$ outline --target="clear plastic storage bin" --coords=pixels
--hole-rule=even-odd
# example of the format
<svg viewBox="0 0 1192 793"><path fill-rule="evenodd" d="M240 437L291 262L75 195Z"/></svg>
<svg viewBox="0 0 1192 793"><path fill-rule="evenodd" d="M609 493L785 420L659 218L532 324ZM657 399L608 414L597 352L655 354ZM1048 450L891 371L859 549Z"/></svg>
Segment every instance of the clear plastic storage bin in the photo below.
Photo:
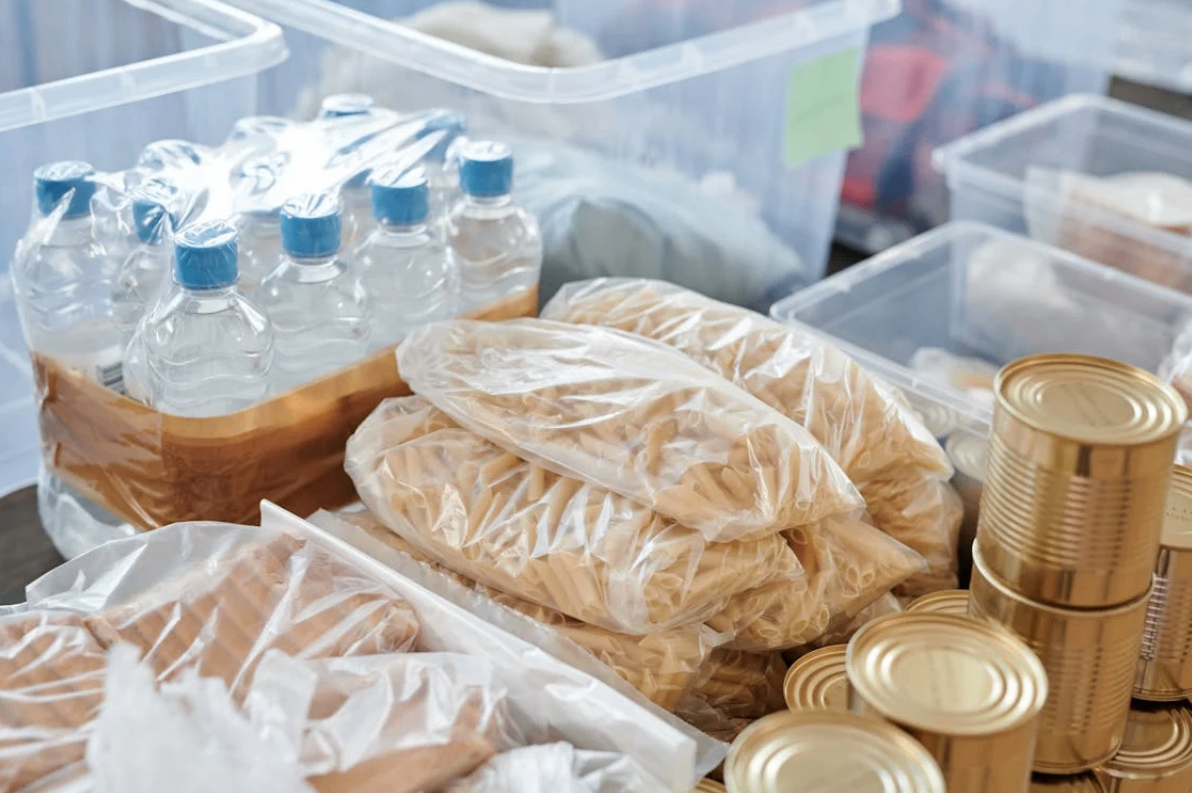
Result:
<svg viewBox="0 0 1192 793"><path fill-rule="evenodd" d="M1182 291L1192 291L1192 123L1102 96L1078 95L1059 100L962 139L936 152L936 165L947 174L953 219L981 221L1032 237Z"/></svg>
<svg viewBox="0 0 1192 793"><path fill-rule="evenodd" d="M7 273L12 251L30 219L33 169L46 161L85 159L100 169L121 169L134 162L142 147L155 139L180 138L213 143L223 140L235 119L256 111L257 73L284 60L285 46L279 27L213 0L8 0L0 4L0 172L6 181L0 193L0 495L35 480L39 458L37 414L32 401L32 380Z"/></svg>
<svg viewBox="0 0 1192 793"><path fill-rule="evenodd" d="M1117 73L1132 80L1185 93L1192 92L1192 4L1185 0L1128 0L1119 35L1116 68Z"/></svg>
<svg viewBox="0 0 1192 793"><path fill-rule="evenodd" d="M1165 376L1169 360L1192 349L1192 298L1031 240L983 224L952 222L900 245L773 305L771 316L827 336L871 372L899 387L940 441L956 468L953 484L966 505L960 545L962 584L966 576L986 467L993 401L992 380L999 367L1022 356L1052 352L1084 353L1120 360Z"/></svg>
<svg viewBox="0 0 1192 793"><path fill-rule="evenodd" d="M564 198L618 190L607 182L636 185L634 195L616 197L585 217L588 208L543 222L548 251L543 296L559 285L551 280L552 236L561 224L575 222L579 262L564 273L568 280L644 259L645 276L668 277L728 300L764 308L793 289L819 279L825 272L846 148L857 140L856 93L870 24L896 14L900 0L736 0L496 0L492 5L549 12L565 32L547 33L552 23L545 15L510 32L444 27L444 20L467 17L478 5L432 0L233 0L238 6L283 24L292 58L265 78L262 98L268 112L310 118L321 96L348 91L372 94L380 104L402 110L447 105L467 115L470 136L508 138L519 152L566 143L600 154L601 169L588 160L570 183L556 181L548 188ZM640 256L599 255L611 242L639 246ZM702 239L692 241L674 230L703 226ZM538 157L519 159L518 173L538 168ZM752 217L756 227L729 221L740 212ZM702 210L691 202L705 195L715 209ZM450 35L458 44L425 34Z"/></svg>
<svg viewBox="0 0 1192 793"><path fill-rule="evenodd" d="M891 249L774 305L770 314L778 320L802 325L831 338L866 368L902 389L917 409L931 415L947 409L956 427L986 433L992 416L992 374L1004 364L1027 355L1052 352L1084 353L1114 359L1158 373L1176 350L1184 352L1192 337L1192 298L1032 240L980 223L952 222ZM944 353L953 366L931 365L945 358Z"/></svg>
<svg viewBox="0 0 1192 793"><path fill-rule="evenodd" d="M1105 92L1112 72L1122 10L1127 0L905 0L903 15L874 27L862 85L865 145L848 156L836 238L856 248L876 252L947 220L947 195L943 179L931 167L931 153L936 147L1052 99L1074 92Z"/></svg>

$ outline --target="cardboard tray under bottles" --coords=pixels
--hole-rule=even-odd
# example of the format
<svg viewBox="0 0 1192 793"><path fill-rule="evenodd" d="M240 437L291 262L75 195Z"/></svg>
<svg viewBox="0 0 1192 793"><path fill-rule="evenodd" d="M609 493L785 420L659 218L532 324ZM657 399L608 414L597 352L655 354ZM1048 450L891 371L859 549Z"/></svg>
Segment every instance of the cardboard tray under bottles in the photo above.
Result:
<svg viewBox="0 0 1192 793"><path fill-rule="evenodd" d="M33 355L44 463L62 480L88 498L142 530L181 521L206 520L257 524L261 499L267 499L298 515L344 506L357 500L355 490L343 467L345 445L350 435L383 399L412 393L399 374L393 347L366 358L342 370L234 414L208 418L190 418L164 414L121 395L45 357ZM516 294L469 315L473 318L496 321L536 314L537 291Z"/></svg>

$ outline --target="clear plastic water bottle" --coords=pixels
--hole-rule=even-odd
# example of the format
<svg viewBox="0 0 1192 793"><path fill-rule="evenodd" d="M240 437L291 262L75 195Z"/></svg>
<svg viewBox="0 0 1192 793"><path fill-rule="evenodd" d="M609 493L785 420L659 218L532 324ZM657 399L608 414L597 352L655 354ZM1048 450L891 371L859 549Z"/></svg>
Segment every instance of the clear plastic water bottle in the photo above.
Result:
<svg viewBox="0 0 1192 793"><path fill-rule="evenodd" d="M296 197L284 205L281 214L281 228L284 256L280 265L261 283L260 298L274 325L276 336L274 375L275 393L281 393L340 369L365 356L369 352L371 315L369 299L361 277L339 255L341 244L341 217L339 203L333 195L316 194Z"/></svg>
<svg viewBox="0 0 1192 793"><path fill-rule="evenodd" d="M35 173L36 212L28 234L18 246L11 270L11 274L18 311L29 349L53 359L60 365L80 372L106 387L122 390L120 336L112 315L111 287L116 265L93 235L91 201L96 189L93 168L85 162L69 161L42 166ZM57 208L62 212L56 223L51 217Z"/></svg>
<svg viewBox="0 0 1192 793"><path fill-rule="evenodd" d="M466 121L462 115L453 111L445 111L428 122L422 136L437 132L443 132L445 137L424 157L423 164L429 189L430 216L432 224L445 223L448 213L460 197L458 160L454 155L453 149L466 131Z"/></svg>
<svg viewBox="0 0 1192 793"><path fill-rule="evenodd" d="M193 417L221 416L243 410L269 397L274 353L274 333L266 313L237 290L237 240L235 228L225 222L208 222L189 227L175 236L174 275L177 286L167 299L155 305L138 326L129 347L129 380L142 382L148 403L164 413Z"/></svg>
<svg viewBox="0 0 1192 793"><path fill-rule="evenodd" d="M160 179L151 179L134 188L131 195L134 230L139 244L123 262L115 278L112 291L113 315L121 336L121 345L126 347L142 316L161 296L167 284L173 281L170 277L173 254L173 220L170 210L177 202L180 191L175 185Z"/></svg>
<svg viewBox="0 0 1192 793"><path fill-rule="evenodd" d="M345 182L340 192L343 249L350 250L371 231L371 202L368 184L369 172L364 171L354 175ZM351 121L375 117L377 108L373 98L365 94L349 94L329 95L323 99L318 118L325 121Z"/></svg>
<svg viewBox="0 0 1192 793"><path fill-rule="evenodd" d="M242 293L250 297L254 296L261 280L275 268L281 259L280 218L278 190L284 172L293 163L289 153L275 152L250 158L240 165L233 181L237 208L241 210L238 219L238 267L240 275L239 286Z"/></svg>
<svg viewBox="0 0 1192 793"><path fill-rule="evenodd" d="M360 273L372 302L372 350L378 350L398 343L414 328L425 323L452 316L457 282L453 257L443 242L430 231L430 193L427 178L421 169L407 172L391 169L375 173L371 185L372 204L377 227L355 251L353 261Z"/></svg>
<svg viewBox="0 0 1192 793"><path fill-rule="evenodd" d="M492 142L470 141L460 147L460 185L463 195L451 212L448 225L448 239L455 256L460 275L460 312L464 313L513 294L531 289L537 285L543 258L543 248L540 230L534 216L517 205L512 198L514 159L507 145Z"/></svg>

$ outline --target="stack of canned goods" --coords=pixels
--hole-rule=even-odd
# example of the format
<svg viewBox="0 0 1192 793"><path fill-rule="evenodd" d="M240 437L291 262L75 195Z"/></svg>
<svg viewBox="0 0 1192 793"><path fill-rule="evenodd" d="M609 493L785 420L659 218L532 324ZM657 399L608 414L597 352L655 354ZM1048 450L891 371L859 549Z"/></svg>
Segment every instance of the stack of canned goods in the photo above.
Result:
<svg viewBox="0 0 1192 793"><path fill-rule="evenodd" d="M1178 434L1188 415L1183 401L1169 386L1144 371L1104 359L1070 355L1046 355L1023 359L1005 367L997 378L995 415L974 556L969 614L1000 623L1018 635L1038 656L1049 677L1050 691L1043 712L1033 769L1052 774L1077 774L1110 761L1123 741L1129 711Z"/></svg>

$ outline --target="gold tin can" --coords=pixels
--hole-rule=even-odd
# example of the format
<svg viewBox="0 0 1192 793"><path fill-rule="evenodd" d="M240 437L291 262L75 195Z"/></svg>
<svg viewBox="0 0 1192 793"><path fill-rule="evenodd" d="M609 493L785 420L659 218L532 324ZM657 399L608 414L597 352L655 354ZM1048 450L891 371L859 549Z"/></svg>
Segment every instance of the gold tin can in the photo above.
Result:
<svg viewBox="0 0 1192 793"><path fill-rule="evenodd" d="M1116 755L1096 770L1107 793L1187 793L1192 790L1192 711L1185 705L1148 705L1140 703L1130 713L1121 747Z"/></svg>
<svg viewBox="0 0 1192 793"><path fill-rule="evenodd" d="M726 789L724 785L712 779L704 777L697 785L691 793L725 793Z"/></svg>
<svg viewBox="0 0 1192 793"><path fill-rule="evenodd" d="M723 768L727 793L787 793L791 791L813 791L823 793L945 793L943 777L937 764L922 746L909 736L887 723L845 712L811 710L770 714L747 727L731 745Z"/></svg>
<svg viewBox="0 0 1192 793"><path fill-rule="evenodd" d="M845 662L847 646L842 644L825 647L806 654L794 662L789 669L784 680L784 695L787 706L793 711L815 709L841 711L849 711L849 685Z"/></svg>
<svg viewBox="0 0 1192 793"><path fill-rule="evenodd" d="M1038 739L1033 769L1040 773L1073 774L1088 770L1112 757L1121 741L1130 704L1130 697L1145 618L1148 594L1124 606L1103 610L1072 610L1036 603L1012 591L1005 583L997 580L985 565L979 547L974 549L974 567L970 595L970 616L996 621L1017 635L1037 654L1047 674L1049 694L1040 718Z"/></svg>
<svg viewBox="0 0 1192 793"><path fill-rule="evenodd" d="M1031 793L1105 793L1104 787L1095 775L1089 771L1081 774L1066 776L1061 776L1041 774L1033 774L1030 789Z"/></svg>
<svg viewBox="0 0 1192 793"><path fill-rule="evenodd" d="M1148 592L1162 528L1163 508L1180 429L1188 417L1185 403L1168 384L1140 369L1105 359L1074 355L1039 355L1012 362L999 373L988 469L980 507L977 546L990 570L1015 591L1034 601L1067 607L1102 608L1129 603Z"/></svg>
<svg viewBox="0 0 1192 793"><path fill-rule="evenodd" d="M909 613L936 613L967 617L969 609L969 590L951 589L949 590L942 590L919 597L907 605L905 611Z"/></svg>
<svg viewBox="0 0 1192 793"><path fill-rule="evenodd" d="M1192 693L1192 469L1177 465L1174 469L1168 493L1163 531L1156 569L1154 589L1148 608L1139 666L1136 674L1134 693L1135 698L1153 701L1175 701L1188 698Z"/></svg>
<svg viewBox="0 0 1192 793"><path fill-rule="evenodd" d="M854 713L886 720L916 738L940 764L948 790L969 793L1027 793L1040 713L1047 698L1048 682L1040 661L1021 640L998 626L966 617L947 614L914 612L880 618L861 629L849 643L846 663L850 684L850 706Z"/></svg>

